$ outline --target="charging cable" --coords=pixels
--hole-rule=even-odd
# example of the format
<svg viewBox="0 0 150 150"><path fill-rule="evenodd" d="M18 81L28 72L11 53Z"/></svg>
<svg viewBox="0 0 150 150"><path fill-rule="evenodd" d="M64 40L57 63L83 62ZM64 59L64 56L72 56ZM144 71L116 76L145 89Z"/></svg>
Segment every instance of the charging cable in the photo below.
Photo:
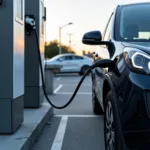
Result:
<svg viewBox="0 0 150 150"><path fill-rule="evenodd" d="M63 109L65 108L72 102L76 95L79 89L87 75L90 75L88 74L92 71L91 70L97 67L103 67L103 68L107 67L112 66L112 60L106 59L98 61L94 64L89 67L89 68L83 76L79 82L73 94L70 99L65 105L61 106L57 106L53 104L47 94L45 88L46 90L45 86L44 75L42 65L42 63L40 51L39 40L38 35L36 29L36 27L34 19L30 18L26 18L26 24L31 25L33 31L34 31L36 39L38 54L39 63L40 67L41 76L43 91L46 99L51 106L57 109Z"/></svg>

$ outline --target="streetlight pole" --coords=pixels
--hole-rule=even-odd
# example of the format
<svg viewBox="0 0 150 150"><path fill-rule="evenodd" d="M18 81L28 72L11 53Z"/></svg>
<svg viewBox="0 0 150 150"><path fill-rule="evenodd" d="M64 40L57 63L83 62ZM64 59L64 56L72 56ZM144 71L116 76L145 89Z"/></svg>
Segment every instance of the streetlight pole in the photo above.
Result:
<svg viewBox="0 0 150 150"><path fill-rule="evenodd" d="M59 27L59 54L63 53L62 52L61 43L61 27Z"/></svg>
<svg viewBox="0 0 150 150"><path fill-rule="evenodd" d="M59 30L59 54L63 53L62 52L61 41L61 32L62 28L66 27L66 26L74 24L71 22L67 24L66 24L61 27L60 25Z"/></svg>

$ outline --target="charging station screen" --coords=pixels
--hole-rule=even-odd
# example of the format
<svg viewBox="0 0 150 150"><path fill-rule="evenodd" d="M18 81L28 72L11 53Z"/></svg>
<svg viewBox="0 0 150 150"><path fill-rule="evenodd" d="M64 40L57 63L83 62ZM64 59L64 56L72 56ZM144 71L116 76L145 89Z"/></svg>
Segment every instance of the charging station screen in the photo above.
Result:
<svg viewBox="0 0 150 150"><path fill-rule="evenodd" d="M18 19L23 20L23 0L15 0L17 1L17 5L16 16Z"/></svg>

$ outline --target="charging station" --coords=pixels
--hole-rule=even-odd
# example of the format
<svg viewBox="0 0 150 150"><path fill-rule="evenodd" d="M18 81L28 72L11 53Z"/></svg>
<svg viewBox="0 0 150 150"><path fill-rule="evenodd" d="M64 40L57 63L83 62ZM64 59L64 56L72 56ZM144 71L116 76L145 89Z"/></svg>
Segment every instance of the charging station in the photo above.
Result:
<svg viewBox="0 0 150 150"><path fill-rule="evenodd" d="M35 38L35 34L33 33L28 33L25 31L25 75L25 92L24 107L29 108L39 108L42 104L44 100L44 94L43 94L41 78L40 71L38 56L37 48L37 44ZM45 13L44 0L37 0L33 1L29 0L25 0L25 16L28 16L33 17L36 23L36 29L38 36L39 40L40 50L42 62L43 62L44 58L44 45L45 47L44 40L45 34L44 32L45 26L44 24L46 16ZM43 65L43 72L44 70L44 63Z"/></svg>
<svg viewBox="0 0 150 150"><path fill-rule="evenodd" d="M0 66L1 70L0 77L0 133L5 134L10 134L12 133L22 124L23 120L23 110L24 88L24 0L7 0L3 1L1 0L0 4Z"/></svg>

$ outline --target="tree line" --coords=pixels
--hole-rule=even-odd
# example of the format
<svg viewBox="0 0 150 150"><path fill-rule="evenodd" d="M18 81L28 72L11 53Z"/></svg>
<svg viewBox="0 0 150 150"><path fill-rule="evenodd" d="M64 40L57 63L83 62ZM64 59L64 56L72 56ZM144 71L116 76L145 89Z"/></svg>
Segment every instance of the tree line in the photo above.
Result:
<svg viewBox="0 0 150 150"><path fill-rule="evenodd" d="M52 40L54 41L46 42L45 45L45 58L48 59L49 59L59 54L59 42L56 40ZM71 48L65 45L61 45L63 55L65 53L75 53Z"/></svg>

